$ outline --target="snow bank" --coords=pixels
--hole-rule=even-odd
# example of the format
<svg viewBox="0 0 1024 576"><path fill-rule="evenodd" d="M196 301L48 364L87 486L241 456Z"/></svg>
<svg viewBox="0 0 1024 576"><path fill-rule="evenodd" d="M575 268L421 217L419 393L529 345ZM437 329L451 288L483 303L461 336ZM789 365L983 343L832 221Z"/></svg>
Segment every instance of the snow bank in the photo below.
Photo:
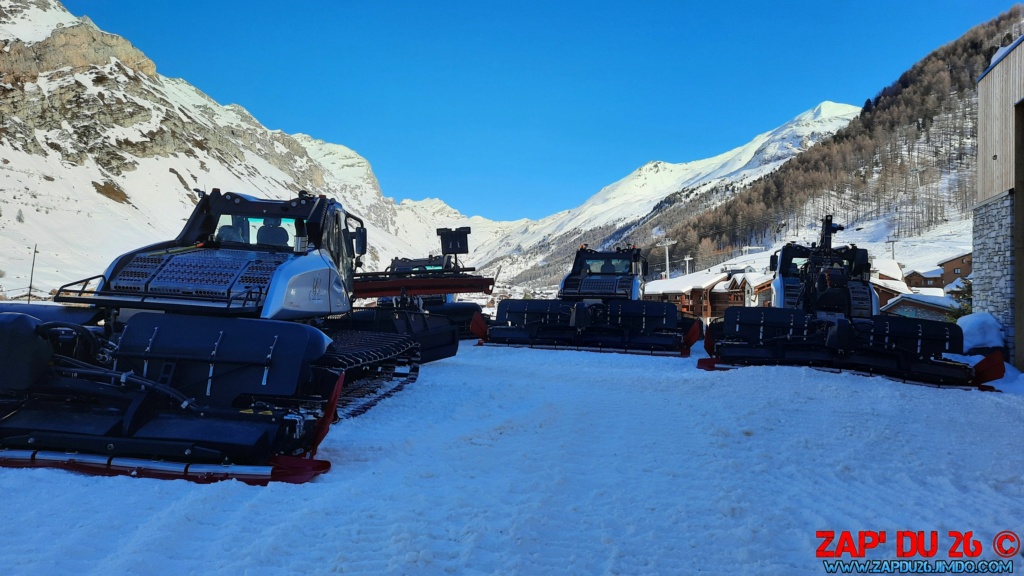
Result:
<svg viewBox="0 0 1024 576"><path fill-rule="evenodd" d="M971 313L956 320L964 334L964 350L968 351L974 348L1000 348L1005 345L1004 332L1002 327L996 319L988 312Z"/></svg>

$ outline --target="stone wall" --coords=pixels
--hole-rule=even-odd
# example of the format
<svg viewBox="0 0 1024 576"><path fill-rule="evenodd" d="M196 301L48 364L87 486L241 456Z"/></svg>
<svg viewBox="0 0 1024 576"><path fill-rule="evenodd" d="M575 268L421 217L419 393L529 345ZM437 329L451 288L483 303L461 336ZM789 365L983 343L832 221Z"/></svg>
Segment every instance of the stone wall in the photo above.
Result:
<svg viewBox="0 0 1024 576"><path fill-rule="evenodd" d="M1013 204L1016 197L1011 190L997 195L977 205L974 210L973 233L973 311L978 312L988 312L998 320L1003 327L1006 338L1005 344L1011 355L1011 364L1015 344L1014 323L1014 310L1015 306L1013 268L1014 264L1013 243Z"/></svg>

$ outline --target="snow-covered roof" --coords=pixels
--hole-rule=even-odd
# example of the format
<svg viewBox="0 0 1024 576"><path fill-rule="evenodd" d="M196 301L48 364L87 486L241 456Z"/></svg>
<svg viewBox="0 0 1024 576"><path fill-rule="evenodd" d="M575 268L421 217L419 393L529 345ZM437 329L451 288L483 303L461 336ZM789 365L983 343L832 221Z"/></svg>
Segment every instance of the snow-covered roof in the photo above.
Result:
<svg viewBox="0 0 1024 576"><path fill-rule="evenodd" d="M899 294L909 294L913 292L911 290L903 280L871 279L871 284L872 284L896 293Z"/></svg>
<svg viewBox="0 0 1024 576"><path fill-rule="evenodd" d="M958 304L955 300L947 296L937 296L913 293L911 294L902 294L891 300L881 308L882 312L888 310L894 307L900 303L909 301L942 310L947 310L956 308Z"/></svg>
<svg viewBox="0 0 1024 576"><path fill-rule="evenodd" d="M944 292L948 293L952 291L960 291L965 289L965 285L962 278L956 278L954 281L944 287Z"/></svg>
<svg viewBox="0 0 1024 576"><path fill-rule="evenodd" d="M945 295L945 291L941 288L937 287L915 287L910 289L912 293L927 296L933 296L940 297Z"/></svg>
<svg viewBox="0 0 1024 576"><path fill-rule="evenodd" d="M729 289L738 289L744 281L748 284L756 287L766 283L771 282L774 277L772 275L764 274L757 272L745 272L747 273L736 274L731 277L727 285Z"/></svg>
<svg viewBox="0 0 1024 576"><path fill-rule="evenodd" d="M722 281L726 280L729 276L724 272L720 272L704 271L665 280L658 280L647 283L645 289L645 294L684 293L688 292L695 288L707 289Z"/></svg>
<svg viewBox="0 0 1024 576"><path fill-rule="evenodd" d="M938 263L941 267L941 265L954 260L964 258L973 254L973 252L967 252L939 261Z"/></svg>
<svg viewBox="0 0 1024 576"><path fill-rule="evenodd" d="M896 260L888 259L875 258L872 263L872 268L880 274L883 274L893 279L900 279L904 277L902 269L900 265Z"/></svg>
<svg viewBox="0 0 1024 576"><path fill-rule="evenodd" d="M923 270L912 270L907 272L906 276L913 274L918 274L925 278L940 278L943 273L943 268L933 268L935 269Z"/></svg>

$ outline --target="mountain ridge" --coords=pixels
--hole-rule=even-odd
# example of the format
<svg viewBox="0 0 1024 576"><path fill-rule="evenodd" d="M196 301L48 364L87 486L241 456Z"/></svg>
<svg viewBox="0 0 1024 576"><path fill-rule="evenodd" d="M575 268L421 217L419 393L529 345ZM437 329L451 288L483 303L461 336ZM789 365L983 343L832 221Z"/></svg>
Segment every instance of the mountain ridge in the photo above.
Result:
<svg viewBox="0 0 1024 576"><path fill-rule="evenodd" d="M621 235L620 231L645 219L669 196L679 193L691 200L703 197L716 186L741 186L765 175L846 125L860 113L860 107L826 101L777 128L757 135L749 142L709 158L680 163L657 161L647 163L616 182L608 185L557 221L541 221L509 240L525 248L507 258L499 256L483 265L486 270L501 266L517 275L519 281L533 281L529 277L542 268L559 268L546 258L554 252L531 250L537 244L556 243L563 247L554 261L564 268L568 256L579 243L608 245ZM552 283L554 276L549 273L538 277L543 282ZM595 234L586 233L604 230Z"/></svg>

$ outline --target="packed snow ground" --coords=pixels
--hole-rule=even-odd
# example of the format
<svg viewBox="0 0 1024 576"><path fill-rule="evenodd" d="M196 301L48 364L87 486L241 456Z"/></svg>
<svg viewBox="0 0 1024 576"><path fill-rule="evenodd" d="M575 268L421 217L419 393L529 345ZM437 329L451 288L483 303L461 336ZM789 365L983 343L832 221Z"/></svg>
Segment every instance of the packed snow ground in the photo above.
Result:
<svg viewBox="0 0 1024 576"><path fill-rule="evenodd" d="M981 559L999 559L991 551L991 539L1002 530L1024 531L1024 456L1018 441L1024 421L1024 379L1014 370L996 386L1017 394L942 389L804 368L749 368L716 373L696 370L695 359L470 346L466 341L456 357L424 366L419 381L360 417L334 426L320 454L334 463L331 471L308 484L255 487L232 481L208 485L144 479L92 477L63 471L0 469L0 572L6 576L46 574L102 575L259 574L823 574L816 530L877 530L972 531L985 547ZM896 558L892 544L879 546L868 558Z"/></svg>

